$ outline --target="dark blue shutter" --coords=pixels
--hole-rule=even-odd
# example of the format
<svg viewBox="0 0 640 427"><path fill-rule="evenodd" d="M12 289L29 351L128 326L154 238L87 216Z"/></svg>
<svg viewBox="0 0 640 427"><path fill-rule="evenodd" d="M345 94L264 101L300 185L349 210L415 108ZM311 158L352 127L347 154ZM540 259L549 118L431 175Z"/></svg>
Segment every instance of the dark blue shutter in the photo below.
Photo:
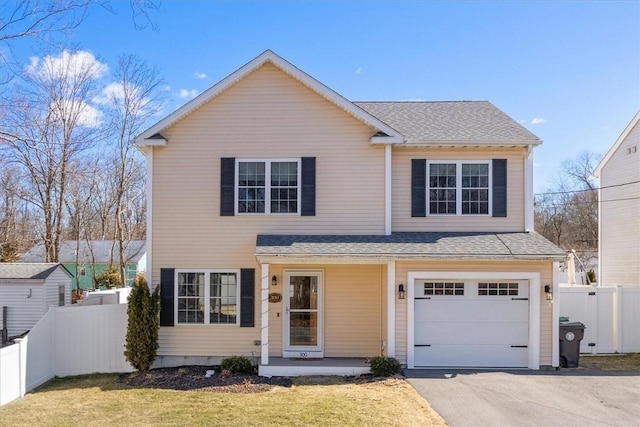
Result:
<svg viewBox="0 0 640 427"><path fill-rule="evenodd" d="M161 268L160 271L160 326L174 326L174 277L175 269L171 268Z"/></svg>
<svg viewBox="0 0 640 427"><path fill-rule="evenodd" d="M492 214L493 217L507 217L507 159L492 159L492 176L493 182L492 195L493 199Z"/></svg>
<svg viewBox="0 0 640 427"><path fill-rule="evenodd" d="M411 176L411 217L426 217L426 159L412 159Z"/></svg>
<svg viewBox="0 0 640 427"><path fill-rule="evenodd" d="M234 216L235 204L234 197L235 193L234 189L235 179L235 158L221 158L221 177L220 200L220 216Z"/></svg>
<svg viewBox="0 0 640 427"><path fill-rule="evenodd" d="M241 287L240 292L241 301L240 302L240 327L254 327L255 323L254 319L255 315L255 269L241 269L240 280Z"/></svg>
<svg viewBox="0 0 640 427"><path fill-rule="evenodd" d="M301 216L315 216L316 192L316 157L303 157L301 160L301 192L302 190L301 199Z"/></svg>

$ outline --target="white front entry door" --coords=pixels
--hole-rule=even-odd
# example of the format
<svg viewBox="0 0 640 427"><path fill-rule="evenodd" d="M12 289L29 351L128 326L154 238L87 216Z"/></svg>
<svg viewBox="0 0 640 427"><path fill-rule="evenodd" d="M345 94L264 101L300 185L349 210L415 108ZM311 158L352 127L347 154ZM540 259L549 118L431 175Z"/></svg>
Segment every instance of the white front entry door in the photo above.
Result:
<svg viewBox="0 0 640 427"><path fill-rule="evenodd" d="M308 358L314 358L323 357L323 275L321 271L286 271L284 275L284 301L283 352L283 357Z"/></svg>

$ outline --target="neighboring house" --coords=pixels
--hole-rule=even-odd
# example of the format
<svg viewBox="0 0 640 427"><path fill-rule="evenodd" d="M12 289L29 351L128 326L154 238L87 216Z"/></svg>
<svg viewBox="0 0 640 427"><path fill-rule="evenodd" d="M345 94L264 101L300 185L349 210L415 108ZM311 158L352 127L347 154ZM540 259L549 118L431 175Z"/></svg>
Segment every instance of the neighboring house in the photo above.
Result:
<svg viewBox="0 0 640 427"><path fill-rule="evenodd" d="M93 277L101 275L110 265L118 265L118 242L111 240L101 240L85 241L65 240L61 242L59 260L74 276L73 289L94 289ZM125 241L125 250L127 285L131 286L137 274L146 271L146 242L138 240ZM41 241L21 257L21 262L43 262L45 258L45 250L44 245Z"/></svg>
<svg viewBox="0 0 640 427"><path fill-rule="evenodd" d="M599 255L600 265L598 282L604 286L640 287L640 110L632 120L596 168L594 175L600 179L600 188L598 197L599 217Z"/></svg>
<svg viewBox="0 0 640 427"><path fill-rule="evenodd" d="M150 284L161 286L161 321L157 365L212 362L229 355L256 355L261 375L368 372L368 368L357 368L355 361L382 354L396 358L409 367L525 367L558 366L558 312L552 296L557 290L558 263L567 257L563 251L533 231L533 149L542 141L489 102L351 102L268 50L138 136L135 142L146 153L148 173L148 267Z"/></svg>
<svg viewBox="0 0 640 427"><path fill-rule="evenodd" d="M71 282L72 276L63 265L55 263L0 263L0 307L8 307L7 314L7 328L9 337L20 335L28 331L38 322L51 306L71 305ZM0 329L4 328L3 320L0 316Z"/></svg>

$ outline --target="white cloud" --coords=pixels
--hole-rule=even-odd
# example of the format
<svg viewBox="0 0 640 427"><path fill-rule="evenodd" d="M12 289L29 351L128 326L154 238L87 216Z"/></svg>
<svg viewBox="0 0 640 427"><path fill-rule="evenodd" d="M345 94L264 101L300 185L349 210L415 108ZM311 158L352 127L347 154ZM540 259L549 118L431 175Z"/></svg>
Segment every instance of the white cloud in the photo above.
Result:
<svg viewBox="0 0 640 427"><path fill-rule="evenodd" d="M103 113L99 110L82 100L78 99L67 99L62 102L51 104L50 111L60 121L63 117L67 119L72 118L76 120L77 125L86 127L95 128L99 127L102 123Z"/></svg>
<svg viewBox="0 0 640 427"><path fill-rule="evenodd" d="M522 119L518 121L520 122L518 123L523 124L527 122L527 121L526 119Z"/></svg>
<svg viewBox="0 0 640 427"><path fill-rule="evenodd" d="M356 69L355 73L357 74L361 74L362 70L362 68L360 67Z"/></svg>
<svg viewBox="0 0 640 427"><path fill-rule="evenodd" d="M202 73L198 71L197 70L194 74L194 77L197 79L205 79L207 78L207 74L206 73Z"/></svg>
<svg viewBox="0 0 640 427"><path fill-rule="evenodd" d="M187 98L191 99L195 98L198 94L198 91L194 89L189 90L187 89L181 89L179 93L180 98L186 99Z"/></svg>
<svg viewBox="0 0 640 427"><path fill-rule="evenodd" d="M26 67L26 71L31 75L46 81L53 81L64 78L71 82L75 79L85 79L96 80L108 72L108 66L96 59L92 53L85 51L70 52L65 50L58 56L47 55L43 58L35 57L30 57L30 64Z"/></svg>
<svg viewBox="0 0 640 427"><path fill-rule="evenodd" d="M541 117L535 117L537 118L533 118L531 122L532 125L543 124L547 122L546 119L545 119Z"/></svg>

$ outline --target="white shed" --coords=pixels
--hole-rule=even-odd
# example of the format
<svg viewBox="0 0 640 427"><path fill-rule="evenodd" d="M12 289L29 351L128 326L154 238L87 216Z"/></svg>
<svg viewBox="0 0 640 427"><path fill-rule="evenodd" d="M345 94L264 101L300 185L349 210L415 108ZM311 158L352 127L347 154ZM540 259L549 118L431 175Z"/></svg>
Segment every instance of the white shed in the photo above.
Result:
<svg viewBox="0 0 640 427"><path fill-rule="evenodd" d="M71 287L72 275L59 263L0 263L0 313L2 312L2 307L7 307L7 328L9 337L20 335L28 331L35 325L51 306L71 305ZM0 314L0 330L4 329L3 316Z"/></svg>

